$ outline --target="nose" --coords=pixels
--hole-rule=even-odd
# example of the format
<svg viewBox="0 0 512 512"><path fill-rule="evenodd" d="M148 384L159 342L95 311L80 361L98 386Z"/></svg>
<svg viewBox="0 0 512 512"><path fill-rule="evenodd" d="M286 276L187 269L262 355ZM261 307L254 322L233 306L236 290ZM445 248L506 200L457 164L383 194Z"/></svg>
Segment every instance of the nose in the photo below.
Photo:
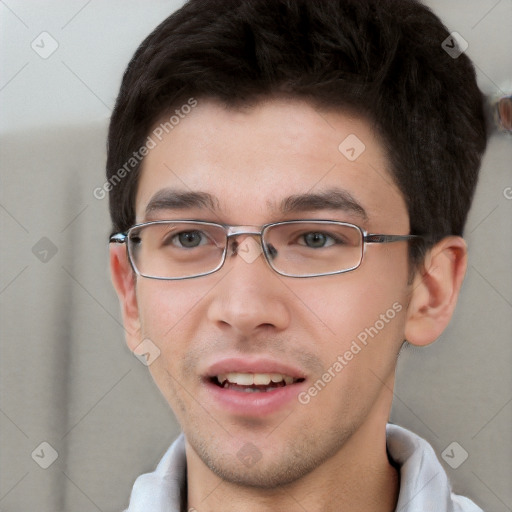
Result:
<svg viewBox="0 0 512 512"><path fill-rule="evenodd" d="M269 266L264 258L259 240L253 236L243 236L237 238L229 248L224 266L221 271L227 274L213 289L208 311L208 320L218 328L224 330L231 330L237 335L245 337L258 334L264 331L271 331L275 333L286 329L290 322L290 292L280 278Z"/></svg>

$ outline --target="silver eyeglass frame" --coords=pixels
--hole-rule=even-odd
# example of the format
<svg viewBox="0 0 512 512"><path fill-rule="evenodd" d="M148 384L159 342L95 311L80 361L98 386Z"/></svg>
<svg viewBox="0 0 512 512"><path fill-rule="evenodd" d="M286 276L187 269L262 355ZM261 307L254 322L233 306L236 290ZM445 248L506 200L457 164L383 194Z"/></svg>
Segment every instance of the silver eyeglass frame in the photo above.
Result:
<svg viewBox="0 0 512 512"><path fill-rule="evenodd" d="M423 239L422 235L398 235L370 233L355 224L338 221L320 219L300 219L263 224L258 230L256 226L244 225L228 225L206 221L194 220L181 220L163 220L146 222L133 225L124 233L115 233L110 236L109 243L126 244L128 258L134 272L139 276L150 279L171 281L196 278L212 274L220 270L225 264L230 239L243 235L258 236L265 259L269 267L278 274L286 277L303 278L318 277L341 274L355 270L361 266L365 252L366 244L399 242ZM144 226L171 223L189 224L220 227L226 232L226 242L219 265L213 270L199 274L181 277L163 277L153 276L141 273L135 263L128 242L131 232ZM299 275L290 274L279 271L271 263L271 256L268 246L263 242L265 231L274 226L306 223L310 224L329 225L333 224L357 229L361 235L361 253L358 264L350 268L326 273Z"/></svg>

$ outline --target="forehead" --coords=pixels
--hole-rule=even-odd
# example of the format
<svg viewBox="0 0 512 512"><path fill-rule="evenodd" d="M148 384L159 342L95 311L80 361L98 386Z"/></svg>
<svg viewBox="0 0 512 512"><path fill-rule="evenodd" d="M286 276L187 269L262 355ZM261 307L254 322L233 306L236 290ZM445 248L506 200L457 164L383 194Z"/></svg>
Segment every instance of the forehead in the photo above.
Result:
<svg viewBox="0 0 512 512"><path fill-rule="evenodd" d="M316 109L308 103L296 100L269 100L247 108L233 109L210 100L198 100L196 106L171 124L165 116L149 134L154 143L142 164L136 199L136 222L145 221L157 199L174 192L209 196L206 201L193 201L176 208L184 216L187 210L196 217L202 213L216 216L216 220L231 224L262 224L282 219L283 215L294 215L293 209L286 208L294 199L308 195L316 197L316 206L311 203L312 211L320 211L325 200L325 217L329 210L337 210L327 199L337 194L362 207L364 218L373 226L386 225L408 228L408 215L402 195L393 182L386 153L377 135L367 121L350 114ZM345 212L338 211L335 217L355 215L357 207ZM173 208L159 212L162 219L173 214Z"/></svg>

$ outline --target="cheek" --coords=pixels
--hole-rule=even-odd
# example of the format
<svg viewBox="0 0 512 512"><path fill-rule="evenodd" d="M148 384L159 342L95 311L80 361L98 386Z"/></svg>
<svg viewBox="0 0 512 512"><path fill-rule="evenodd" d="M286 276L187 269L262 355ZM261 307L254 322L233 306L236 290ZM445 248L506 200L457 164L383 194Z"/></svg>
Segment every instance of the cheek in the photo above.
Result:
<svg viewBox="0 0 512 512"><path fill-rule="evenodd" d="M193 281L173 282L145 280L137 287L137 296L141 326L141 337L154 343L160 352L159 357L148 367L155 381L168 400L174 401L176 382L182 382L186 376L182 364L186 355L190 350L194 350L194 344L198 342L197 331L201 324L203 300L207 292L203 288L195 286Z"/></svg>
<svg viewBox="0 0 512 512"><path fill-rule="evenodd" d="M324 283L318 282L318 286L304 283L302 290L295 290L304 303L303 326L307 331L308 322L316 330L315 337L322 348L324 365L328 368L336 361L338 356L346 355L351 367L368 366L377 370L384 367L389 368L394 362L403 341L408 293L407 280L407 257L390 258L383 254L378 258L368 258L368 263L353 272L334 276Z"/></svg>
<svg viewBox="0 0 512 512"><path fill-rule="evenodd" d="M149 339L160 351L159 355L148 367L153 379L164 396L173 409L179 421L183 419L186 412L187 406L183 399L182 384L185 380L184 370L182 364L186 354L191 347L191 342L197 337L193 334L199 323L199 313L201 302L205 295L194 288L192 281L175 282L144 279L139 281L137 288L137 296L141 326L141 339Z"/></svg>
<svg viewBox="0 0 512 512"><path fill-rule="evenodd" d="M194 287L192 281L161 281L145 279L137 284L137 298L140 318L143 334L161 341L167 343L170 338L174 338L174 333L182 329L190 322L190 318L194 316L202 300L206 294L205 290L200 291Z"/></svg>
<svg viewBox="0 0 512 512"><path fill-rule="evenodd" d="M302 290L296 290L304 305L304 320L309 319L313 325L323 329L335 338L355 337L360 332L373 325L384 315L386 320L392 320L385 325L397 324L402 325L402 315L396 314L406 310L407 289L405 273L403 280L390 274L388 279L383 277L376 280L371 279L367 280L356 275L356 271L349 274L342 274L331 279L328 284L316 288L306 287ZM401 321L395 322L395 318Z"/></svg>
<svg viewBox="0 0 512 512"><path fill-rule="evenodd" d="M317 345L316 350L323 363L323 374L315 375L301 403L306 401L319 410L329 411L336 420L341 422L349 418L363 418L381 394L386 392L394 371L398 352L402 344L406 313L406 287L397 285L398 279L381 279L376 287L375 281L362 279L354 273L339 276L339 281L331 286L310 293L309 298L310 309L315 311L321 319L315 322L317 328L313 336Z"/></svg>

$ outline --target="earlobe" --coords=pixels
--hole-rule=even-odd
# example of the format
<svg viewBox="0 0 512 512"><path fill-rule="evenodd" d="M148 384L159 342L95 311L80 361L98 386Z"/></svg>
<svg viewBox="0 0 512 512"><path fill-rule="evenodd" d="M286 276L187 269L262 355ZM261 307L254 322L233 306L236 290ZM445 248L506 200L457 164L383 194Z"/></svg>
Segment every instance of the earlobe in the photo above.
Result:
<svg viewBox="0 0 512 512"><path fill-rule="evenodd" d="M448 324L453 314L464 277L467 265L467 248L463 238L455 236L451 236L443 239L434 246L427 254L423 266L417 272L411 286L411 295L407 312L407 317L405 329L405 339L411 344L420 346L430 344L439 337Z"/></svg>
<svg viewBox="0 0 512 512"><path fill-rule="evenodd" d="M133 351L140 344L140 324L136 293L136 278L127 256L125 245L110 244L110 268L112 281L120 302L128 347Z"/></svg>

